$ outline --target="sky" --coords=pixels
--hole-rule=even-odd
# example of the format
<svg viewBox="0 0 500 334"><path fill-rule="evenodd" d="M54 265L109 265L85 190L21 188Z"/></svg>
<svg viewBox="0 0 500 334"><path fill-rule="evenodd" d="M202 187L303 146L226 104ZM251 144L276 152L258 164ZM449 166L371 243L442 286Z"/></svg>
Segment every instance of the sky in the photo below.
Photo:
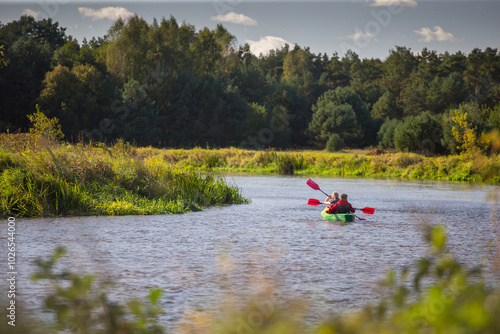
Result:
<svg viewBox="0 0 500 334"><path fill-rule="evenodd" d="M230 33L236 37L236 47L248 43L252 52L257 55L265 54L271 49L279 48L287 43L292 47L296 44L303 48L309 47L311 52L331 56L335 53L342 57L350 49L363 58L376 58L384 60L396 46L404 46L417 53L425 48L441 53L455 53L459 51L469 54L475 47L483 50L489 47L500 49L500 0L324 0L320 1L286 0L265 1L249 0L182 0L172 1L152 0L145 2L121 0L95 1L47 0L30 1L20 0L0 0L0 22L4 24L18 19L25 14L33 16L37 19L51 18L67 29L66 33L81 42L84 38L103 37L118 17L126 18L135 13L150 23L155 19L175 17L177 21L194 25L197 31L207 27L212 29L221 22Z"/></svg>

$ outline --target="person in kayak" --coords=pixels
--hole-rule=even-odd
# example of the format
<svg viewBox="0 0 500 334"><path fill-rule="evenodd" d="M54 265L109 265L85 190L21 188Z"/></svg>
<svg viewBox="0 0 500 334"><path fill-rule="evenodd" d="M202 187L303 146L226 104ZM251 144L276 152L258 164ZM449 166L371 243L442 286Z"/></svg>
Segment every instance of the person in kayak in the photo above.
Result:
<svg viewBox="0 0 500 334"><path fill-rule="evenodd" d="M335 213L344 213L355 212L355 210L352 206L347 200L347 194L342 194L339 201L328 209L328 214Z"/></svg>
<svg viewBox="0 0 500 334"><path fill-rule="evenodd" d="M330 207L335 204L339 201L339 195L337 191L334 191L332 194L332 196L329 196L325 199L324 204L329 207Z"/></svg>

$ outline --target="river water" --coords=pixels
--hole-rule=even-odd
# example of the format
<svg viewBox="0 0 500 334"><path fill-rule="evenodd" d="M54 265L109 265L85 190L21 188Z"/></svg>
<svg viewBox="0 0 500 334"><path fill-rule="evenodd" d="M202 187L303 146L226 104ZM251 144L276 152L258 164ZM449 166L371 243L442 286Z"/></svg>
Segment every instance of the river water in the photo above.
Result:
<svg viewBox="0 0 500 334"><path fill-rule="evenodd" d="M243 195L252 200L250 204L210 208L203 211L181 215L16 219L17 244L18 298L28 310L40 308L47 291L42 283L30 281L29 275L35 270L33 261L40 256L47 258L57 246L65 246L69 254L61 264L78 272L93 273L112 280L117 284L109 291L110 296L121 303L134 297L143 298L150 287L159 287L164 290L162 305L166 312L163 320L171 326L190 311L214 309L228 292L243 296L267 282L276 284L274 294L296 297L309 302L312 312L320 317L332 310L340 311L357 308L377 298L378 284L390 269L398 269L411 264L428 250L421 233L425 224L445 224L449 248L458 260L473 266L492 258L495 251L495 233L492 226L492 204L488 197L499 187L461 183L327 178L313 178L326 193L336 191L348 193L350 202L357 208L374 207L375 215L364 214L358 210L357 216L367 219L342 226L336 223L322 221L320 213L323 206L307 206L309 197L324 201L325 195L308 187L306 177L250 176L228 175L225 180L240 187ZM488 263L485 268L488 279L496 280Z"/></svg>

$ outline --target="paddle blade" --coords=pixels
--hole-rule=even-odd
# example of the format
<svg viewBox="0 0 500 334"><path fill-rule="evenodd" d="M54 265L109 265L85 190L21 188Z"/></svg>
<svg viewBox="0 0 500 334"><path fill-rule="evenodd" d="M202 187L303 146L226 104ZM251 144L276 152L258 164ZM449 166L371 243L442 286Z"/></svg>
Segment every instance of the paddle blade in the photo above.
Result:
<svg viewBox="0 0 500 334"><path fill-rule="evenodd" d="M308 204L309 205L318 205L322 204L319 200L315 199L309 199Z"/></svg>
<svg viewBox="0 0 500 334"><path fill-rule="evenodd" d="M308 185L315 190L320 190L320 187L312 180L310 179L306 182L307 184Z"/></svg>
<svg viewBox="0 0 500 334"><path fill-rule="evenodd" d="M375 209L374 208L366 207L360 210L362 211L362 212L366 214L374 214Z"/></svg>

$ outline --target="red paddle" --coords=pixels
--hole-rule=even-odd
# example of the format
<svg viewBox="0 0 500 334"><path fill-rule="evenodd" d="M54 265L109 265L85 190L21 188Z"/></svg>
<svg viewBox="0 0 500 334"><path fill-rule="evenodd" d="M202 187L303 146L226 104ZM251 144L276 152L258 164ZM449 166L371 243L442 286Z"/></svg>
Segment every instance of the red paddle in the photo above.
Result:
<svg viewBox="0 0 500 334"><path fill-rule="evenodd" d="M366 207L365 208L359 209L360 208L355 208L356 210L360 210L364 213L369 214L374 214L375 209L374 208ZM316 199L309 199L308 201L308 205L318 205L323 204L323 203Z"/></svg>
<svg viewBox="0 0 500 334"><path fill-rule="evenodd" d="M307 184L308 185L315 190L319 190L325 194L327 196L331 196L329 195L320 189L319 185L318 185L313 181L310 179L306 182Z"/></svg>
<svg viewBox="0 0 500 334"><path fill-rule="evenodd" d="M356 210L360 210L364 213L369 214L374 214L375 209L374 208L366 207L361 209L355 208Z"/></svg>
<svg viewBox="0 0 500 334"><path fill-rule="evenodd" d="M309 199L308 201L308 205L318 205L322 204L319 200L315 199Z"/></svg>

